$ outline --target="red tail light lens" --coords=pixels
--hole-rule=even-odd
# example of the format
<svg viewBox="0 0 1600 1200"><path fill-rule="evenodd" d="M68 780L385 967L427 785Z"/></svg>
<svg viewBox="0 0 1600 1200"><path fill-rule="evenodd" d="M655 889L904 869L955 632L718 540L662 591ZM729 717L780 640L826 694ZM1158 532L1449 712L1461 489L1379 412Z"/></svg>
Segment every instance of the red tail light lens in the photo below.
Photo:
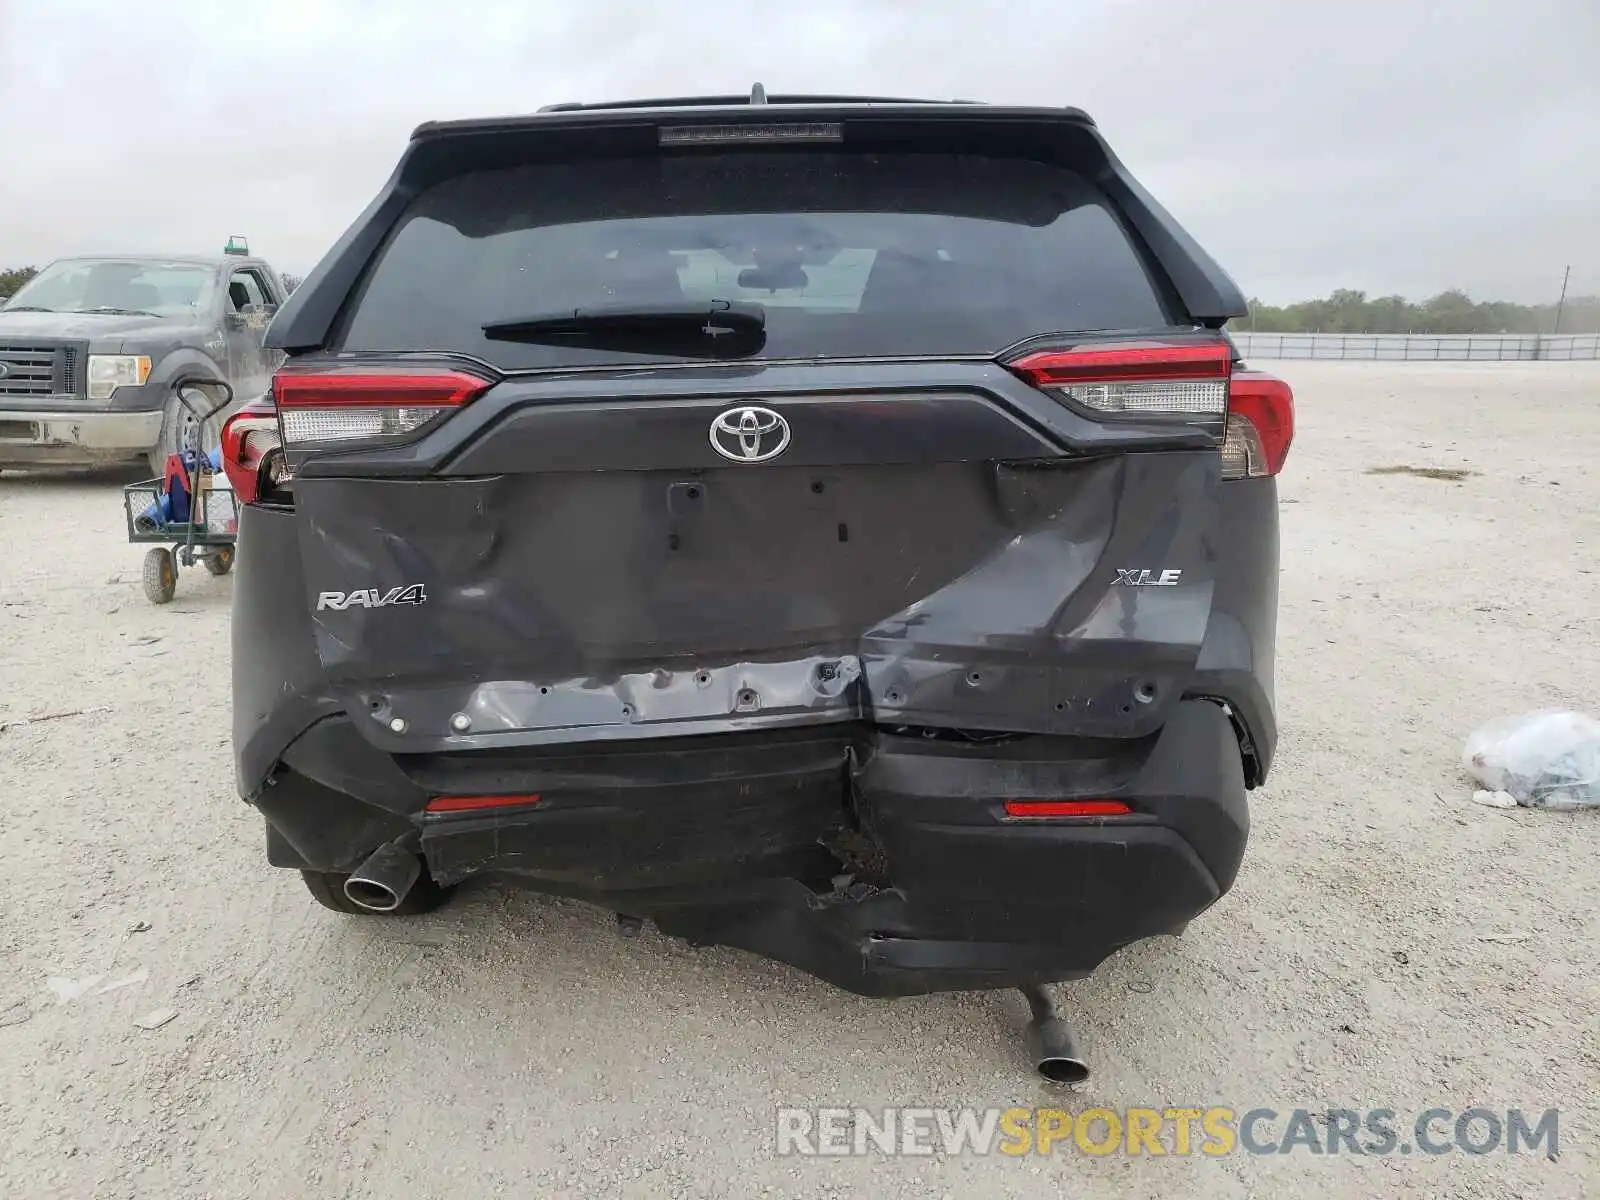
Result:
<svg viewBox="0 0 1600 1200"><path fill-rule="evenodd" d="M1222 475L1224 479L1250 478L1275 475L1281 472L1293 439L1294 411L1292 390L1286 382L1264 372L1240 371L1233 375L1230 385L1229 413L1222 451Z"/></svg>
<svg viewBox="0 0 1600 1200"><path fill-rule="evenodd" d="M1125 816L1132 812L1129 806L1121 802L1112 800L1008 800L1004 805L1006 815L1013 818L1034 819L1050 819Z"/></svg>
<svg viewBox="0 0 1600 1200"><path fill-rule="evenodd" d="M1232 351L1227 344L1129 343L1113 347L1102 345L1036 353L1010 364L1010 369L1035 386L1099 415L1134 417L1212 418L1220 421L1226 412Z"/></svg>
<svg viewBox="0 0 1600 1200"><path fill-rule="evenodd" d="M224 422L220 438L223 469L239 503L254 503L265 489L263 485L283 482L287 477L287 470L282 458L281 441L276 411L270 400L264 398L249 402Z"/></svg>
<svg viewBox="0 0 1600 1200"><path fill-rule="evenodd" d="M491 385L485 379L462 371L443 368L303 367L287 366L274 375L273 388L285 447L299 449L330 442L363 441L407 435L476 397Z"/></svg>

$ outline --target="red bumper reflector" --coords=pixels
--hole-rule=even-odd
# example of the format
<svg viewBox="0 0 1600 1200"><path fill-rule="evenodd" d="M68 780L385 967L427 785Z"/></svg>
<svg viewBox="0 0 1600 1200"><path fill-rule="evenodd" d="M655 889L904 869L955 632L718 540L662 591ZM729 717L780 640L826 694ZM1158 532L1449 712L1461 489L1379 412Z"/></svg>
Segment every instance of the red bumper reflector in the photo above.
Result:
<svg viewBox="0 0 1600 1200"><path fill-rule="evenodd" d="M513 807L529 807L538 803L541 797L537 794L521 794L517 795L485 795L439 796L429 801L425 811L432 813L449 813Z"/></svg>
<svg viewBox="0 0 1600 1200"><path fill-rule="evenodd" d="M1111 800L1014 800L1005 802L1006 816L1017 818L1046 818L1101 817L1128 815L1132 810L1124 803Z"/></svg>

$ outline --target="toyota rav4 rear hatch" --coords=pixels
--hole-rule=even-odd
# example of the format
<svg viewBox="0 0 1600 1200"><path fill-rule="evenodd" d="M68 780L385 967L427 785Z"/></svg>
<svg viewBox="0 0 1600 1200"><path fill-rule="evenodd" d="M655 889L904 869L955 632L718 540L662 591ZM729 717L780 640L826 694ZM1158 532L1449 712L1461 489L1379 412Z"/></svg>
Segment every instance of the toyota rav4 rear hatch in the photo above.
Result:
<svg viewBox="0 0 1600 1200"><path fill-rule="evenodd" d="M1220 325L1240 303L1231 284L1144 195L1081 116L892 107L798 112L576 114L422 130L387 191L291 301L269 340L293 353L273 390L318 647L329 680L370 741L395 753L859 721L968 737L1018 732L1132 736L1155 731L1188 688L1213 607L1223 479L1275 473L1288 441L1285 396L1238 372Z"/></svg>

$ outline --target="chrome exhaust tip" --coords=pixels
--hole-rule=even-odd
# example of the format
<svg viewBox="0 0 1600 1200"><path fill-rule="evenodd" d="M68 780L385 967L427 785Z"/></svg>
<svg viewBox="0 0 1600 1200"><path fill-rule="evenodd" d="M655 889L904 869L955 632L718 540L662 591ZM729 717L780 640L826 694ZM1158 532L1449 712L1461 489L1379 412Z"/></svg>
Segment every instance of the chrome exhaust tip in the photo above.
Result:
<svg viewBox="0 0 1600 1200"><path fill-rule="evenodd" d="M344 884L344 895L354 904L373 912L392 912L399 907L420 876L422 865L419 857L396 841L382 846L349 875Z"/></svg>
<svg viewBox="0 0 1600 1200"><path fill-rule="evenodd" d="M1074 1037L1055 1000L1042 985L1021 988L1033 1014L1025 1033L1029 1053L1040 1076L1047 1081L1064 1085L1084 1082L1090 1075L1089 1066L1077 1047Z"/></svg>

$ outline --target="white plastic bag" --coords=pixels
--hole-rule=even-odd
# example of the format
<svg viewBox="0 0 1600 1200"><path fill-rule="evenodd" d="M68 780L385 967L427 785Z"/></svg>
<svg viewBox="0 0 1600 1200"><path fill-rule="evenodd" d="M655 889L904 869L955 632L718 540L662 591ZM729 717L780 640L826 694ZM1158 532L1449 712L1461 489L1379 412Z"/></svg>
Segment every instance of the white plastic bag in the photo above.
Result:
<svg viewBox="0 0 1600 1200"><path fill-rule="evenodd" d="M1474 731L1464 743L1463 766L1485 790L1508 793L1522 806L1562 810L1600 807L1600 722L1578 711L1545 709L1492 720Z"/></svg>

